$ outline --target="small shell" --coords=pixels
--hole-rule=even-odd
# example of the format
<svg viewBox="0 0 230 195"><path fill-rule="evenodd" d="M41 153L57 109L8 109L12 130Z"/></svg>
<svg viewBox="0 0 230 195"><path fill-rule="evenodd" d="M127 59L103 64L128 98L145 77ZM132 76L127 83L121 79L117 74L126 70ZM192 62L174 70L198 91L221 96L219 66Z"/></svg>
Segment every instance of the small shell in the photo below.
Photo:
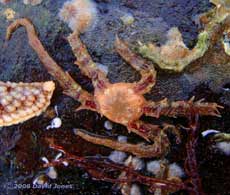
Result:
<svg viewBox="0 0 230 195"><path fill-rule="evenodd" d="M113 129L113 125L110 121L106 120L108 121L105 121L104 126L107 130L112 130Z"/></svg>
<svg viewBox="0 0 230 195"><path fill-rule="evenodd" d="M208 130L207 130L203 132L202 131L202 136L205 137L209 135L210 134L216 134L221 132L216 130L210 129Z"/></svg>
<svg viewBox="0 0 230 195"><path fill-rule="evenodd" d="M136 184L133 184L130 191L130 195L142 195L140 187Z"/></svg>
<svg viewBox="0 0 230 195"><path fill-rule="evenodd" d="M33 180L33 183L34 185L39 184L37 185L42 185L46 184L48 180L46 176L47 175L42 174L38 176Z"/></svg>
<svg viewBox="0 0 230 195"><path fill-rule="evenodd" d="M151 161L147 163L147 171L155 175L158 175L161 169L161 161L159 160L153 160L155 161Z"/></svg>
<svg viewBox="0 0 230 195"><path fill-rule="evenodd" d="M125 15L120 18L123 24L127 26L128 26L134 23L135 20L132 14L130 13L126 13Z"/></svg>
<svg viewBox="0 0 230 195"><path fill-rule="evenodd" d="M47 129L50 129L57 128L61 127L62 123L62 121L59 117L55 117L51 122L51 125L47 126L46 130Z"/></svg>
<svg viewBox="0 0 230 195"><path fill-rule="evenodd" d="M112 161L116 163L123 163L126 157L127 157L126 153L119 151L115 151L111 152L111 153L108 158Z"/></svg>
<svg viewBox="0 0 230 195"><path fill-rule="evenodd" d="M168 177L179 177L179 178L183 177L185 173L184 172L182 168L175 163L173 163L169 165L169 170Z"/></svg>
<svg viewBox="0 0 230 195"><path fill-rule="evenodd" d="M230 142L218 142L216 145L217 148L221 151L227 156L230 156Z"/></svg>
<svg viewBox="0 0 230 195"><path fill-rule="evenodd" d="M47 170L47 171L46 175L51 179L56 179L58 176L56 169L53 167L49 167Z"/></svg>

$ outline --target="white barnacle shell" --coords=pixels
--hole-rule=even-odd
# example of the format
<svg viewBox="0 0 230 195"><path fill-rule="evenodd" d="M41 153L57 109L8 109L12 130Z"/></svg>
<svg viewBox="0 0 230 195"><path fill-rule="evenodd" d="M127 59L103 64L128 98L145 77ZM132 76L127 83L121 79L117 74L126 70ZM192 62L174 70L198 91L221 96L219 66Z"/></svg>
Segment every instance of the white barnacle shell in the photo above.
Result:
<svg viewBox="0 0 230 195"><path fill-rule="evenodd" d="M108 158L112 161L116 163L123 163L125 159L127 156L127 154L123 152L119 151L112 151Z"/></svg>
<svg viewBox="0 0 230 195"><path fill-rule="evenodd" d="M215 134L220 133L220 131L211 129L207 130L203 132L202 131L202 136L205 137L209 135L210 134Z"/></svg>
<svg viewBox="0 0 230 195"><path fill-rule="evenodd" d="M47 183L47 176L43 174L39 175L33 180L33 185L39 184L37 185L43 185Z"/></svg>
<svg viewBox="0 0 230 195"><path fill-rule="evenodd" d="M169 165L169 174L168 172L169 177L179 177L180 178L184 176L184 172L182 168L178 165L175 163L173 163Z"/></svg>
<svg viewBox="0 0 230 195"><path fill-rule="evenodd" d="M142 170L143 169L145 165L143 160L137 157L133 157L132 161L132 165L135 170Z"/></svg>
<svg viewBox="0 0 230 195"><path fill-rule="evenodd" d="M127 26L128 26L134 23L135 19L131 13L127 13L120 18L123 24Z"/></svg>
<svg viewBox="0 0 230 195"><path fill-rule="evenodd" d="M44 163L48 164L49 162L49 161L46 157L42 157L41 159Z"/></svg>
<svg viewBox="0 0 230 195"><path fill-rule="evenodd" d="M55 117L51 122L51 124L45 128L48 130L49 129L57 128L61 127L62 123L62 122L61 118L57 117Z"/></svg>
<svg viewBox="0 0 230 195"><path fill-rule="evenodd" d="M147 163L147 171L155 175L158 175L161 169L161 161L159 160L153 160L155 161L151 161Z"/></svg>
<svg viewBox="0 0 230 195"><path fill-rule="evenodd" d="M224 142L220 142L216 143L216 147L221 151L227 156L230 156L230 142L222 141Z"/></svg>
<svg viewBox="0 0 230 195"><path fill-rule="evenodd" d="M51 179L56 179L58 176L56 169L53 167L49 167L47 170L46 175Z"/></svg>
<svg viewBox="0 0 230 195"><path fill-rule="evenodd" d="M106 120L108 121L105 121L104 126L107 130L112 130L113 129L113 125L110 121Z"/></svg>
<svg viewBox="0 0 230 195"><path fill-rule="evenodd" d="M120 143L126 143L127 141L127 136L125 136L119 135L117 139Z"/></svg>
<svg viewBox="0 0 230 195"><path fill-rule="evenodd" d="M130 195L142 195L140 187L136 184L134 184L131 186Z"/></svg>

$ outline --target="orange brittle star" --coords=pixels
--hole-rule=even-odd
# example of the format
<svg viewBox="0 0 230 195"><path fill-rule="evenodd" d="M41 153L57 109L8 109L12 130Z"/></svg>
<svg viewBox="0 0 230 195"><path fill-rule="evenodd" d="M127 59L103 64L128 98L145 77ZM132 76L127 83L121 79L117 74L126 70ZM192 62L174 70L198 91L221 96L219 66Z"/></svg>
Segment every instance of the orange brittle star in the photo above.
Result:
<svg viewBox="0 0 230 195"><path fill-rule="evenodd" d="M143 115L151 116L158 118L162 115L172 117L183 116L187 117L193 109L200 115L219 116L220 114L217 108L222 108L219 104L200 101L194 102L193 98L188 101L180 101L170 102L166 99L158 102L147 101L143 95L149 92L156 82L156 72L152 65L131 51L126 44L117 37L115 43L116 50L124 60L130 64L135 69L140 72L142 78L140 81L132 83L119 82L114 84L110 83L108 79L104 73L98 69L96 65L91 58L83 42L80 40L78 32L74 32L67 38L77 59L76 64L81 70L83 74L91 78L95 91L93 95L82 89L80 85L75 82L69 74L63 71L49 55L44 48L37 35L33 25L29 20L24 18L15 21L7 28L7 39L9 40L12 33L20 26L24 26L28 32L29 43L38 55L41 61L51 75L55 77L60 83L64 90L64 93L74 98L82 104L79 109L89 109L97 112L106 117L112 121L126 126L129 131L137 134L147 140L154 140L161 130L160 126L145 123L138 119Z"/></svg>

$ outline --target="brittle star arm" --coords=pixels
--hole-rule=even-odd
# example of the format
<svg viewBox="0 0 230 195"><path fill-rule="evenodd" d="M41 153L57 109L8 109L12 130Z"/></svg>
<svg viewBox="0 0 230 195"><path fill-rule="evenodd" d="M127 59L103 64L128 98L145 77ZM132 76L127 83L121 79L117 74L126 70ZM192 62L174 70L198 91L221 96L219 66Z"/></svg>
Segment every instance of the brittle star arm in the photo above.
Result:
<svg viewBox="0 0 230 195"><path fill-rule="evenodd" d="M37 54L39 58L47 70L52 76L58 80L60 84L63 89L65 94L71 97L80 102L84 105L89 105L90 109L94 110L96 108L96 104L93 101L93 96L86 91L82 89L80 85L76 83L73 79L68 73L63 71L57 63L50 57L48 53L43 46L38 37L35 29L32 23L28 19L24 18L20 19L18 19L11 23L7 29L6 38L6 40L10 40L12 34L15 30L21 26L25 27L26 30L28 35L29 43L30 45Z"/></svg>
<svg viewBox="0 0 230 195"><path fill-rule="evenodd" d="M123 143L109 138L96 135L80 129L75 129L74 132L77 136L79 136L83 139L91 143L105 146L115 150L131 153L132 154L139 157L144 158L160 157L166 153L169 145L168 139L164 137L163 138L159 135L154 139L154 143L150 145L147 145L143 143L135 144L127 143Z"/></svg>
<svg viewBox="0 0 230 195"><path fill-rule="evenodd" d="M138 120L138 121L129 122L129 124L127 126L128 131L131 132L132 132L140 136L146 140L147 141L154 141L155 137L159 135L162 130L160 126L159 125L155 125L143 122L143 121Z"/></svg>
<svg viewBox="0 0 230 195"><path fill-rule="evenodd" d="M132 52L129 48L126 43L125 43L117 37L116 36L115 45L116 51L118 52L121 57L135 69L140 72L140 73L142 77L140 81L136 83L135 91L141 94L143 94L148 93L155 84L156 80L156 72L153 65L150 64L139 56Z"/></svg>
<svg viewBox="0 0 230 195"><path fill-rule="evenodd" d="M204 116L220 116L219 108L223 108L223 107L215 103L203 102L203 99L194 102L194 97L193 97L188 101L178 101L170 102L166 99L162 100L158 102L148 102L145 107L144 105L143 111L145 115L154 117L158 118L161 116L177 117L178 116L189 116L192 110L196 112L198 114Z"/></svg>
<svg viewBox="0 0 230 195"><path fill-rule="evenodd" d="M155 141L157 136L158 138L159 136L159 134L162 139L168 139L164 136L166 135L166 131L170 130L174 134L176 139L176 143L179 144L181 141L180 133L178 128L173 125L165 123L160 126L159 125L155 125L143 122L144 121L137 120L139 121L134 121L129 123L127 127L128 131L131 132L132 132L140 136L146 140L147 141Z"/></svg>
<svg viewBox="0 0 230 195"><path fill-rule="evenodd" d="M73 32L68 38L69 43L72 49L74 54L77 59L75 63L81 70L85 75L92 79L93 84L95 89L105 89L107 84L109 84L109 82L105 74L101 71L99 69L96 64L95 64L91 58L90 54L88 52L86 47L79 37L80 36L78 32Z"/></svg>

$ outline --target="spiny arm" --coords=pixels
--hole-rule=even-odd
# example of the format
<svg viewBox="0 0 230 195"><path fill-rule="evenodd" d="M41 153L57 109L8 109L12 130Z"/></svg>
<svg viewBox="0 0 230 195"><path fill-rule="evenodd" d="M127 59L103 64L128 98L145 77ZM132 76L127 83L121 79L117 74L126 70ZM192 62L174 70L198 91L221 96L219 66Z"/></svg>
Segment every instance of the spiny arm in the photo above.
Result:
<svg viewBox="0 0 230 195"><path fill-rule="evenodd" d="M85 99L92 100L92 96L86 91L81 88L73 79L68 73L63 71L60 67L50 56L43 46L38 37L35 29L31 21L25 18L21 18L23 19L18 19L11 23L7 29L6 38L8 40L10 40L12 33L15 31L21 26L25 27L26 30L28 35L29 43L30 45L37 54L39 58L47 70L52 76L58 80L60 84L63 89L65 94L81 102L82 103L84 103Z"/></svg>
<svg viewBox="0 0 230 195"><path fill-rule="evenodd" d="M68 38L69 43L72 49L74 54L77 59L75 63L85 75L92 79L93 84L95 88L100 89L104 89L109 82L104 73L100 70L99 69L93 61L90 55L87 50L86 46L84 44L81 40L79 36L80 36L78 32L73 32Z"/></svg>
<svg viewBox="0 0 230 195"><path fill-rule="evenodd" d="M101 145L120 151L127 152L142 158L147 158L158 157L164 155L167 150L169 145L168 140L163 139L159 136L155 138L154 144L150 145L147 145L142 143L138 144L124 143L114 140L86 132L86 131L78 129L75 129L75 134L79 136L83 139L94 144L98 144Z"/></svg>
<svg viewBox="0 0 230 195"><path fill-rule="evenodd" d="M162 100L158 102L148 102L146 106L142 109L145 115L154 117L158 118L161 116L177 117L178 116L189 116L191 112L191 111L195 112L200 115L205 116L220 116L219 108L223 108L223 107L215 103L203 102L203 99L198 101L194 102L194 97L187 101L178 101L170 102L166 99Z"/></svg>
<svg viewBox="0 0 230 195"><path fill-rule="evenodd" d="M137 55L130 50L126 43L121 40L117 37L116 36L115 45L116 51L118 52L121 57L135 69L140 72L141 76L142 76L141 80L137 83L135 88L136 92L143 94L149 92L154 85L155 85L156 79L156 72L153 65L148 64L148 62Z"/></svg>

